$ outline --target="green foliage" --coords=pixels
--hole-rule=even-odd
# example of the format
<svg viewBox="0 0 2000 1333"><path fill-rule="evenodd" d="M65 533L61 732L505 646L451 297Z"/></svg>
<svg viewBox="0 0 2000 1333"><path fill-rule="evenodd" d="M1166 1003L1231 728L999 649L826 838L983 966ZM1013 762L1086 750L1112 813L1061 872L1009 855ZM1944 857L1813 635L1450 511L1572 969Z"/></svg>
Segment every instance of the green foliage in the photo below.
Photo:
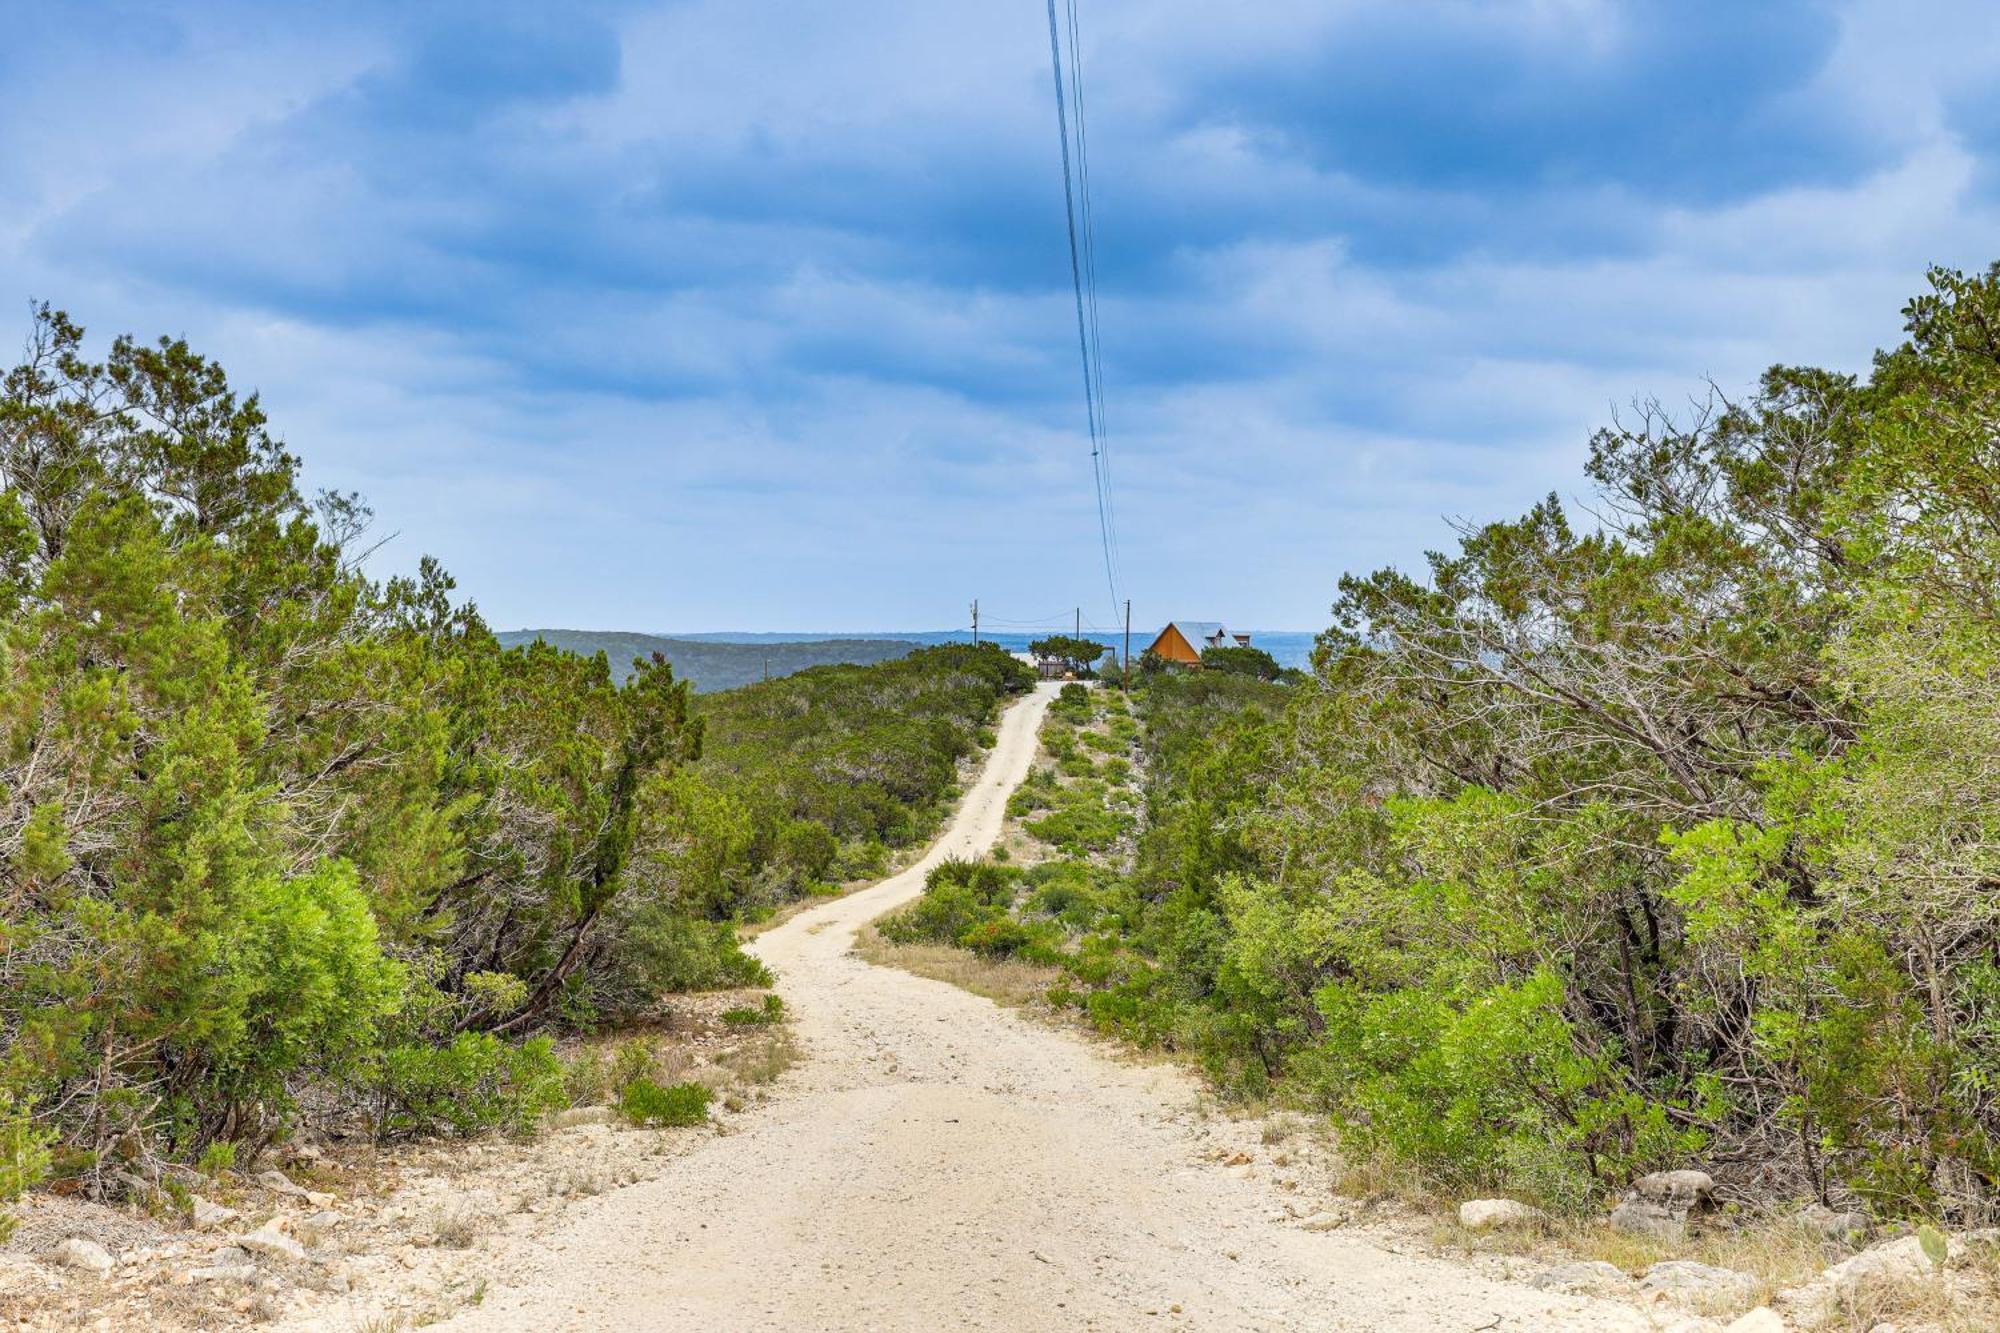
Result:
<svg viewBox="0 0 2000 1333"><path fill-rule="evenodd" d="M203 1176L215 1178L235 1167L237 1155L235 1142L226 1140L218 1140L210 1143L204 1148L197 1160L197 1170Z"/></svg>
<svg viewBox="0 0 2000 1333"><path fill-rule="evenodd" d="M1096 666L1112 651L1108 646L1093 640L1067 635L1052 635L1029 643L1029 650L1034 656L1062 661L1068 669L1081 676L1093 675Z"/></svg>
<svg viewBox="0 0 2000 1333"><path fill-rule="evenodd" d="M548 1037L536 1037L518 1045L509 1044L489 1033L465 1031L443 1046L413 1045L391 1047L381 1054L375 1080L379 1096L378 1135L388 1137L447 1132L467 1136L495 1129L523 1135L534 1130L546 1114L569 1105L564 1088L565 1072Z"/></svg>
<svg viewBox="0 0 2000 1333"><path fill-rule="evenodd" d="M1807 368L1775 367L1752 395L1675 418L1648 408L1592 440L1588 528L1552 497L1517 518L1468 529L1418 575L1391 569L1347 578L1306 687L1274 688L1250 655L1218 655L1210 672L1144 671L1135 694L1143 804L1134 844L1107 841L1128 775L1079 761L1101 745L1078 734L1089 720L1052 710L1047 748L1056 763L1010 803L1031 830L1103 876L1039 880L1004 919L965 899L934 904L934 935L1026 948L1012 925L1042 927L1072 980L1052 992L1111 1032L1188 1051L1225 1089L1259 1096L1280 1080L1330 1113L1349 1142L1457 1188L1498 1189L1580 1211L1643 1170L1705 1161L1793 1193L1863 1202L1878 1212L1968 1221L1990 1215L2000 1189L2000 598L2000 355L2000 268L1979 276L1940 271L1906 311L1907 337L1862 380Z"/></svg>
<svg viewBox="0 0 2000 1333"><path fill-rule="evenodd" d="M51 1162L50 1145L53 1135L35 1124L30 1115L31 1107L18 1105L10 1094L0 1090L0 1244L14 1232L16 1221L4 1206L45 1178Z"/></svg>
<svg viewBox="0 0 2000 1333"><path fill-rule="evenodd" d="M1283 673L1277 661L1266 651L1248 646L1205 647L1201 654L1201 665L1205 668L1268 682L1278 681Z"/></svg>
<svg viewBox="0 0 2000 1333"><path fill-rule="evenodd" d="M995 648L924 649L875 666L827 667L699 702L659 655L625 663L535 642L503 647L433 561L381 583L358 572L371 516L356 496L301 494L298 462L271 433L259 404L183 343L116 340L101 364L85 357L82 331L60 313L38 309L23 360L0 385L0 810L9 893L0 904L0 1095L37 1108L36 1135L54 1134L65 1170L101 1172L98 1148L191 1160L215 1142L270 1142L306 1102L332 1110L370 1098L384 1134L524 1127L560 1098L552 1065L531 1032L644 1015L666 990L762 984L767 974L738 947L730 921L869 869L932 826L1004 694L1027 687L1033 673Z"/></svg>
<svg viewBox="0 0 2000 1333"><path fill-rule="evenodd" d="M765 995L757 1007L739 1006L724 1011L721 1015L722 1021L731 1025L746 1026L774 1025L783 1021L785 1009L782 998L774 993Z"/></svg>
<svg viewBox="0 0 2000 1333"><path fill-rule="evenodd" d="M712 1095L709 1089L700 1083L689 1082L663 1087L648 1078L637 1078L626 1084L621 1093L618 1106L620 1114L635 1125L654 1127L696 1126L708 1122L708 1108Z"/></svg>

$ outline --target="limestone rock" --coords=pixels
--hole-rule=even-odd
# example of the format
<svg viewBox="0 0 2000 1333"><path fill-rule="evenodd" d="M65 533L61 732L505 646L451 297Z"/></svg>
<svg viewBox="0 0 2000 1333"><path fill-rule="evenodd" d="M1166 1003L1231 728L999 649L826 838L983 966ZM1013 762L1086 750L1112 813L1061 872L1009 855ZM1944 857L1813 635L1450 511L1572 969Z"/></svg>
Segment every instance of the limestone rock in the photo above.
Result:
<svg viewBox="0 0 2000 1333"><path fill-rule="evenodd" d="M115 1266L115 1260L104 1246L88 1238L71 1236L61 1241L48 1252L47 1257L54 1264L90 1273L98 1277L107 1276Z"/></svg>
<svg viewBox="0 0 2000 1333"><path fill-rule="evenodd" d="M1468 1200L1460 1205L1458 1215L1461 1225L1471 1230L1483 1230L1537 1225L1546 1220L1546 1214L1541 1210L1511 1199Z"/></svg>
<svg viewBox="0 0 2000 1333"><path fill-rule="evenodd" d="M1693 1170L1679 1170L1653 1173L1637 1179L1609 1219L1615 1228L1628 1233L1676 1241L1685 1235L1689 1215L1713 1209L1715 1183L1707 1173Z"/></svg>
<svg viewBox="0 0 2000 1333"><path fill-rule="evenodd" d="M1836 1292L1845 1293L1862 1284L1878 1281L1896 1282L1920 1279L1931 1275L1935 1270L1931 1260L1923 1251L1919 1237L1912 1235L1878 1244L1825 1270L1820 1280L1831 1285ZM1964 1245L1958 1237L1949 1237L1947 1241L1948 1261L1963 1255Z"/></svg>
<svg viewBox="0 0 2000 1333"><path fill-rule="evenodd" d="M1309 1231L1322 1232L1338 1229L1344 1226L1352 1219L1348 1211L1335 1209L1317 1212L1305 1218L1298 1224L1301 1229Z"/></svg>
<svg viewBox="0 0 2000 1333"><path fill-rule="evenodd" d="M1678 1240L1685 1235L1685 1215L1678 1216L1663 1204L1634 1196L1628 1196L1614 1209L1609 1219L1611 1226L1623 1232L1669 1240Z"/></svg>
<svg viewBox="0 0 2000 1333"><path fill-rule="evenodd" d="M1736 1319L1726 1327L1725 1333L1785 1333L1786 1326L1783 1319L1768 1306L1759 1306Z"/></svg>
<svg viewBox="0 0 2000 1333"><path fill-rule="evenodd" d="M191 1199L191 1221L195 1230L212 1230L225 1225L237 1218L238 1214L235 1210L215 1203L199 1195L193 1195Z"/></svg>
<svg viewBox="0 0 2000 1333"><path fill-rule="evenodd" d="M1859 1245L1867 1239L1873 1228L1871 1220L1864 1214L1852 1211L1837 1211L1815 1202L1798 1213L1795 1218L1799 1225L1830 1240L1849 1245Z"/></svg>
<svg viewBox="0 0 2000 1333"><path fill-rule="evenodd" d="M1652 1173L1635 1180L1632 1188L1638 1196L1682 1212L1711 1205L1716 1183L1707 1173L1694 1170L1676 1170Z"/></svg>
<svg viewBox="0 0 2000 1333"><path fill-rule="evenodd" d="M303 1197L307 1192L288 1178L281 1170L269 1169L258 1174L255 1178L257 1184L274 1193L296 1197Z"/></svg>
<svg viewBox="0 0 2000 1333"><path fill-rule="evenodd" d="M253 1263L217 1264L189 1270L187 1276L192 1281L228 1281L248 1283L256 1279L259 1271Z"/></svg>
<svg viewBox="0 0 2000 1333"><path fill-rule="evenodd" d="M1604 1261L1585 1261L1562 1264L1546 1270L1529 1280L1529 1285L1541 1290L1580 1295L1610 1295L1629 1292L1634 1285L1632 1277L1616 1266Z"/></svg>
<svg viewBox="0 0 2000 1333"><path fill-rule="evenodd" d="M346 1220L341 1213L330 1209L322 1209L299 1222L299 1231L309 1239L316 1239L339 1227Z"/></svg>
<svg viewBox="0 0 2000 1333"><path fill-rule="evenodd" d="M238 1238L238 1244L256 1254L298 1261L302 1261L307 1257L304 1248L295 1240L273 1225L268 1225Z"/></svg>
<svg viewBox="0 0 2000 1333"><path fill-rule="evenodd" d="M1641 1281L1641 1290L1685 1304L1706 1305L1751 1300L1759 1293L1758 1280L1741 1272L1685 1260L1670 1260L1653 1265Z"/></svg>

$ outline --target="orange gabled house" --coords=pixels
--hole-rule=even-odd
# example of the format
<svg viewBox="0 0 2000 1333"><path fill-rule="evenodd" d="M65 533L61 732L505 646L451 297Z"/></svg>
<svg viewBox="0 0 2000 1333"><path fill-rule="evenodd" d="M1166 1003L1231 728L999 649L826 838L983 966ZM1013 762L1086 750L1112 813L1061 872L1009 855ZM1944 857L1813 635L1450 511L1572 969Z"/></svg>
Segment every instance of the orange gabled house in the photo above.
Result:
<svg viewBox="0 0 2000 1333"><path fill-rule="evenodd" d="M1196 666L1200 664L1202 652L1209 648L1250 645L1251 634L1230 634L1220 622L1177 621L1168 623L1146 651L1166 661Z"/></svg>

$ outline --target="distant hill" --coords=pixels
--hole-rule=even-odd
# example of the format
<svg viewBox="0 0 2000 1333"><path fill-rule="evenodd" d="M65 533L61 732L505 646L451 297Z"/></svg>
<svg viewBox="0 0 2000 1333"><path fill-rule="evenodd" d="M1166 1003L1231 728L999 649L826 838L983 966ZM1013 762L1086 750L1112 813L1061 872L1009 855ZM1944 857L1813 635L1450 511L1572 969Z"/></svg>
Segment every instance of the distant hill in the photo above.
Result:
<svg viewBox="0 0 2000 1333"><path fill-rule="evenodd" d="M751 644L664 637L631 632L546 629L496 631L497 640L509 648L538 639L587 656L603 650L615 676L620 682L630 675L632 662L660 651L673 666L676 678L691 680L697 693L727 690L765 678L789 675L814 666L835 663L867 664L906 656L920 645L906 640L855 638L816 639L809 641L761 641Z"/></svg>

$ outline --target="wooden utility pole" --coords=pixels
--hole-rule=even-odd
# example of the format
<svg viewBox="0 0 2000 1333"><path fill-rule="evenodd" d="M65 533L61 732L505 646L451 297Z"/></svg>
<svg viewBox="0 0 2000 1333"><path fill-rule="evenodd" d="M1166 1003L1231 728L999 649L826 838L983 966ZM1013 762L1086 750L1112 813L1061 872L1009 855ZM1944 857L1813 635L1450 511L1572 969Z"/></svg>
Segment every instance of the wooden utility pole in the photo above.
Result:
<svg viewBox="0 0 2000 1333"><path fill-rule="evenodd" d="M979 610L978 601L975 597L971 605L972 640L975 647L979 642Z"/></svg>
<svg viewBox="0 0 2000 1333"><path fill-rule="evenodd" d="M1081 638L1081 630L1080 607L1077 607L1075 615L1075 627L1073 637Z"/></svg>
<svg viewBox="0 0 2000 1333"><path fill-rule="evenodd" d="M1124 648L1122 657L1121 690L1129 694L1131 627L1131 600L1126 598L1124 608L1125 617L1124 632Z"/></svg>

